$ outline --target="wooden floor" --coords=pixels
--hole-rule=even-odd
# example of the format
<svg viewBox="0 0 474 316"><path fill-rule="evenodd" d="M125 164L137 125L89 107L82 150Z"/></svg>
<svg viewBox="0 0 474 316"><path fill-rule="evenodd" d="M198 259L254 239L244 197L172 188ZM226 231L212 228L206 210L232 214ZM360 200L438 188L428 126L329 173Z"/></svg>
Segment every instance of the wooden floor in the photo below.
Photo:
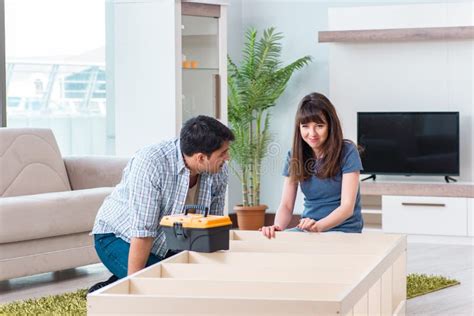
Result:
<svg viewBox="0 0 474 316"><path fill-rule="evenodd" d="M466 315L474 315L474 284L473 282L474 246L422 244L408 243L407 266L408 273L416 273L439 274L456 279L462 283L459 285L444 289L440 291L414 298L407 301L407 311L409 315L441 315L445 316Z"/></svg>
<svg viewBox="0 0 474 316"><path fill-rule="evenodd" d="M474 247L470 246L440 245L411 243L408 246L408 273L416 272L420 273L439 274L460 280L461 285L449 288L412 299L407 301L407 315L447 315L451 316L458 315L474 315L474 285L473 281ZM0 282L0 304L7 303L12 301L45 296L45 295L58 294L88 287L97 282L107 279L111 274L100 264L52 273L48 273Z"/></svg>

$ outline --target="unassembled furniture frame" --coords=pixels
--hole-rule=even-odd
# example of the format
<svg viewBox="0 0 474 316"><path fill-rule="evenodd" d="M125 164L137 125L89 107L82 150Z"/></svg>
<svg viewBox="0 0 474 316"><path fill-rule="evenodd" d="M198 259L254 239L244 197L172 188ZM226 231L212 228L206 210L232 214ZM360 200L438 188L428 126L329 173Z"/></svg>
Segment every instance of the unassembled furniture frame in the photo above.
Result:
<svg viewBox="0 0 474 316"><path fill-rule="evenodd" d="M149 314L172 315L195 314L218 315L282 315L287 314L326 315L404 315L406 296L406 236L373 232L358 234L330 233L321 234L278 232L276 238L268 241L260 232L242 231L230 231L230 250L212 253L201 253L185 251L88 295L88 315L136 315Z"/></svg>

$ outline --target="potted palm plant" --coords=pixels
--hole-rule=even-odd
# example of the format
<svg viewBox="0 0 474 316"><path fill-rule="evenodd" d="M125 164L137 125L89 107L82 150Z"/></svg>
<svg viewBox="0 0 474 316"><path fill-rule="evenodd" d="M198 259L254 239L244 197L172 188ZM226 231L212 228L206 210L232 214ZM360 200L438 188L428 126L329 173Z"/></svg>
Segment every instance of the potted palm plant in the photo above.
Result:
<svg viewBox="0 0 474 316"><path fill-rule="evenodd" d="M257 40L257 30L249 29L246 33L246 40L243 51L243 59L239 67L228 56L228 119L235 136L235 140L231 146L231 167L241 182L243 199L242 204L235 207L239 229L254 230L263 226L267 206L260 203L260 177L261 163L267 152L271 137L269 130L270 118L270 110L284 91L288 82L295 70L301 69L311 61L311 56L306 56L298 59L283 67L280 59L282 34L275 32L274 28L265 29L262 37Z"/></svg>

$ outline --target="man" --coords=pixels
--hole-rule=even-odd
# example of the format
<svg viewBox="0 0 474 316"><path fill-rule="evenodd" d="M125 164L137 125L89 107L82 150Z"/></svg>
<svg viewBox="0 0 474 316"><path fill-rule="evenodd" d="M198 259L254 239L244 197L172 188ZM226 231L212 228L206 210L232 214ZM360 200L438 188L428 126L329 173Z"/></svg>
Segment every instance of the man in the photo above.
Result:
<svg viewBox="0 0 474 316"><path fill-rule="evenodd" d="M96 284L89 289L89 293L164 259L173 254L167 249L164 232L159 225L161 218L166 215L183 213L185 204L198 205L209 208L209 214L222 215L223 211L228 177L228 172L226 162L229 158L229 146L234 137L230 129L215 119L204 116L198 116L187 121L180 132L180 138L143 148L136 153L124 169L122 180L105 200L98 212L92 232L95 242L95 248L99 257L103 263L113 274L108 280Z"/></svg>

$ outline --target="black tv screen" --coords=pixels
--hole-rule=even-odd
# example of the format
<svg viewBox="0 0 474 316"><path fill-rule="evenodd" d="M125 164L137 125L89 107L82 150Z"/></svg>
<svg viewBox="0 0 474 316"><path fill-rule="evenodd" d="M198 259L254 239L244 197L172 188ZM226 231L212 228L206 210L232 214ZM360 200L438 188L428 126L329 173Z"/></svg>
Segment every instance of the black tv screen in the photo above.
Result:
<svg viewBox="0 0 474 316"><path fill-rule="evenodd" d="M438 175L459 175L459 112L357 112L357 135L358 143L362 148L361 158L365 174Z"/></svg>

